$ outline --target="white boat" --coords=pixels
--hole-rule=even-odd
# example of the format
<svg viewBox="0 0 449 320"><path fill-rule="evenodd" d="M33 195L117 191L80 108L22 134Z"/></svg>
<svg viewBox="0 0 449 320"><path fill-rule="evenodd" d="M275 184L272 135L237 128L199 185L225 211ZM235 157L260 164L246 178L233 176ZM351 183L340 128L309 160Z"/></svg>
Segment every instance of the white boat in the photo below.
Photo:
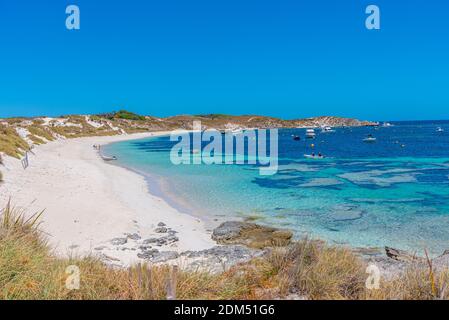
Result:
<svg viewBox="0 0 449 320"><path fill-rule="evenodd" d="M388 122L384 122L382 126L385 127L389 127L394 126L392 124Z"/></svg>
<svg viewBox="0 0 449 320"><path fill-rule="evenodd" d="M105 161L112 161L117 160L117 157L115 156L105 156L101 155L101 158Z"/></svg>
<svg viewBox="0 0 449 320"><path fill-rule="evenodd" d="M242 129L235 129L231 131L233 135L237 135L242 133Z"/></svg>
<svg viewBox="0 0 449 320"><path fill-rule="evenodd" d="M314 129L307 129L306 132L306 137L309 138L315 138L316 135Z"/></svg>
<svg viewBox="0 0 449 320"><path fill-rule="evenodd" d="M439 132L444 132L444 129L440 127L438 127L436 131Z"/></svg>
<svg viewBox="0 0 449 320"><path fill-rule="evenodd" d="M304 154L304 157L308 159L324 159L325 157L321 155L314 155L308 154Z"/></svg>
<svg viewBox="0 0 449 320"><path fill-rule="evenodd" d="M331 128L333 127L327 126L323 126L321 132L324 133L329 133L334 132L336 131Z"/></svg>
<svg viewBox="0 0 449 320"><path fill-rule="evenodd" d="M376 138L371 135L369 135L364 139L363 140L363 141L369 143L376 142L377 140Z"/></svg>

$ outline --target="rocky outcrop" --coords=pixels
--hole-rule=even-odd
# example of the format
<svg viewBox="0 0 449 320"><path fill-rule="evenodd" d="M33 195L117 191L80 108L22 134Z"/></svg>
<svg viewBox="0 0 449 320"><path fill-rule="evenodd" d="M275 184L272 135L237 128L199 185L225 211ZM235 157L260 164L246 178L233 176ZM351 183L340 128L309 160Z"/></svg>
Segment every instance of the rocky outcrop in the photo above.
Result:
<svg viewBox="0 0 449 320"><path fill-rule="evenodd" d="M166 262L170 260L176 259L180 256L179 255L176 251L160 251L156 249L150 249L146 250L142 250L142 252L136 255L140 258L147 260L153 263L161 263Z"/></svg>
<svg viewBox="0 0 449 320"><path fill-rule="evenodd" d="M275 228L262 226L252 223L236 221L229 221L223 223L213 231L212 238L215 241L220 244L238 244L247 246L251 248L261 249L261 248L277 246L285 246L290 244L293 235L291 231L277 229Z"/></svg>
<svg viewBox="0 0 449 320"><path fill-rule="evenodd" d="M385 247L385 250L387 257L391 258L398 261L407 262L424 262L424 259L413 254L411 254L405 251L389 247Z"/></svg>
<svg viewBox="0 0 449 320"><path fill-rule="evenodd" d="M262 250L252 249L238 245L227 245L225 246L216 246L209 249L198 251L188 251L184 252L180 255L186 262L188 269L195 270L206 270L213 273L222 272L237 264L247 262L254 258L260 257L266 253Z"/></svg>

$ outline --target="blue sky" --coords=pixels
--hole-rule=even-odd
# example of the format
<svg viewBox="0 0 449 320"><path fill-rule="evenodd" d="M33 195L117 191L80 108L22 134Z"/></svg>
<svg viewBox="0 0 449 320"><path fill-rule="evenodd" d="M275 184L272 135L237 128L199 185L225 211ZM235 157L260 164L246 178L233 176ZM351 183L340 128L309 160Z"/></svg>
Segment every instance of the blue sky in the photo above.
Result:
<svg viewBox="0 0 449 320"><path fill-rule="evenodd" d="M319 115L335 115L377 120L449 119L449 2L445 0L372 1L274 0L148 0L118 1L93 0L41 1L0 1L0 116L35 115L56 115L74 113L96 113L125 108L139 113L159 116L206 113L263 114L288 118L296 118ZM365 7L374 3L381 8L381 31L370 31L365 28ZM65 9L68 4L77 4L81 11L81 31L68 31L65 27Z"/></svg>

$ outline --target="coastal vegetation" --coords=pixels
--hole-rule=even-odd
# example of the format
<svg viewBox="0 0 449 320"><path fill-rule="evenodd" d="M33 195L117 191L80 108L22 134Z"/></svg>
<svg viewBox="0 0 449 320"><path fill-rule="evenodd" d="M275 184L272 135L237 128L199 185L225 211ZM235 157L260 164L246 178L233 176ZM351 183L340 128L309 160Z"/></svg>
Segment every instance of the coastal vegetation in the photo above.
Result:
<svg viewBox="0 0 449 320"><path fill-rule="evenodd" d="M118 119L135 120L139 120L143 121L146 120L145 116L143 116L130 112L126 110L120 110L120 111L113 113L111 118L109 119Z"/></svg>
<svg viewBox="0 0 449 320"><path fill-rule="evenodd" d="M345 247L330 246L323 242L305 238L287 246L267 248L267 255L239 264L222 273L213 273L199 270L193 271L180 270L177 274L176 290L178 299L378 299L448 299L449 293L445 289L449 274L446 270L433 270L430 263L429 268L418 268L412 265L403 273L393 279L381 281L379 289L368 290L365 285L367 276L365 261ZM95 257L77 257L59 258L54 256L45 239L45 235L39 230L39 220L42 213L28 217L8 204L0 215L0 299L167 299L167 283L171 278L171 267L167 265L157 265L139 264L126 269L110 267ZM80 285L78 290L70 290L65 286L68 278L67 267L76 265L80 271Z"/></svg>
<svg viewBox="0 0 449 320"><path fill-rule="evenodd" d="M29 146L25 140L21 138L15 129L11 127L8 127L0 123L0 153L3 153L7 155L15 158L19 158L23 155L25 151L29 149Z"/></svg>

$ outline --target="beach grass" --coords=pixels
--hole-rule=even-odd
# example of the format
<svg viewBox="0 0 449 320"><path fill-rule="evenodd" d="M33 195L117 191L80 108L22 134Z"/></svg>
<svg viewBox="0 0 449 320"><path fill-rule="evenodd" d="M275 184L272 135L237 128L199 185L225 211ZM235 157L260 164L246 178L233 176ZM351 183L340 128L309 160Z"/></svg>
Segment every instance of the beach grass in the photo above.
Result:
<svg viewBox="0 0 449 320"><path fill-rule="evenodd" d="M56 139L55 138L48 128L38 124L34 124L32 125L26 127L26 128L30 133L32 135L41 139L44 138L48 141L53 141Z"/></svg>
<svg viewBox="0 0 449 320"><path fill-rule="evenodd" d="M32 134L30 134L26 137L31 141L32 141L33 144L38 145L45 144L45 141L39 137L36 136Z"/></svg>
<svg viewBox="0 0 449 320"><path fill-rule="evenodd" d="M0 172L0 183L3 182L3 175L1 171ZM3 158L1 154L0 155L0 165L3 165Z"/></svg>
<svg viewBox="0 0 449 320"><path fill-rule="evenodd" d="M15 129L0 124L0 152L12 157L20 159L21 156L23 156L24 152L29 149L28 143L18 135Z"/></svg>
<svg viewBox="0 0 449 320"><path fill-rule="evenodd" d="M448 271L429 273L428 269L410 268L401 276L389 281L382 281L379 290L368 290L365 286L366 277L365 264L347 248L327 245L323 242L305 238L288 247L273 248L269 254L235 266L222 273L213 273L205 271L191 271L181 270L177 273L176 294L177 299L274 299L281 298L334 299L443 299L449 298L445 285L449 277ZM172 268L167 265L156 266L147 264L138 264L127 269L108 266L95 257L77 257L59 258L54 255L39 227L40 213L29 216L9 204L1 211L0 222L0 299L30 299L97 300L121 299L142 300L147 299L161 300L167 298L167 284L172 280ZM73 290L66 286L72 265L80 271L79 289Z"/></svg>

